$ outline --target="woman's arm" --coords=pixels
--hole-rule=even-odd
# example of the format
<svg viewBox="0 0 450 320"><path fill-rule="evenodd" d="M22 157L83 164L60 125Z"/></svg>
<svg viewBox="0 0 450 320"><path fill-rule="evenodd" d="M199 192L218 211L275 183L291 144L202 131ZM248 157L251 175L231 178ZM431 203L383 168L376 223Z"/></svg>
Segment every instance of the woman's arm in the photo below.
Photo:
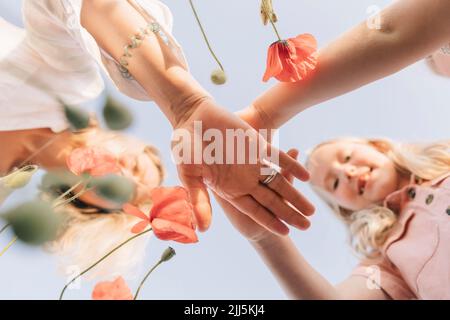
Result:
<svg viewBox="0 0 450 320"><path fill-rule="evenodd" d="M264 150L270 150L272 155L279 154L279 166L288 169L298 179L307 180L308 174L301 164L266 143L249 125L231 113L219 107L211 97L197 82L178 60L158 35L150 34L140 47L132 50L128 70L155 101L181 137L178 141L172 141L173 145L181 146L183 162L177 163L178 175L184 186L188 189L200 231L207 230L211 220L211 208L205 180L209 187L219 193L250 217L273 232L286 235L288 228L280 221L283 220L296 227L304 226L304 217L297 212L311 214L314 209L312 205L285 181L279 181L277 190L261 186L261 181L266 177L261 174L264 165L262 157ZM125 45L130 42L130 36L136 34L137 30L147 25L146 21L127 1L109 0L84 0L81 14L81 23L96 40L99 45L118 61L123 54ZM196 131L199 124L203 133L210 129L220 132L225 138L229 129L245 133L250 137L249 141L258 141L260 152L256 159L252 159L244 164L218 162L209 163L200 149L201 160L197 158L199 146L206 147L207 143ZM244 150L239 150L247 159L252 147L246 144ZM224 142L221 150L215 150L217 154L226 155L227 147ZM277 217L271 212L279 212L283 217ZM291 202L293 207L288 206L284 200ZM230 177L239 177L239 179L230 179Z"/></svg>
<svg viewBox="0 0 450 320"><path fill-rule="evenodd" d="M182 118L186 118L194 110L196 105L205 98L210 96L197 82L174 55L169 47L156 35L152 33L147 37L148 41L143 41L139 48L132 50L132 57L128 59L129 64L128 69L133 76L145 89L164 113L175 128ZM148 24L145 20L127 1L107 0L91 0L83 2L81 17L82 24L96 40L98 44L118 61L124 53L124 46L130 42L130 36L135 34L141 28Z"/></svg>
<svg viewBox="0 0 450 320"><path fill-rule="evenodd" d="M400 0L381 12L381 25L379 29L369 29L365 22L360 24L337 39L319 52L319 59L316 71L309 79L296 83L281 83L270 89L254 101L252 105L241 113L242 117L251 121L259 128L278 128L298 113L309 107L323 102L395 73L430 54L435 50L450 40L450 0Z"/></svg>

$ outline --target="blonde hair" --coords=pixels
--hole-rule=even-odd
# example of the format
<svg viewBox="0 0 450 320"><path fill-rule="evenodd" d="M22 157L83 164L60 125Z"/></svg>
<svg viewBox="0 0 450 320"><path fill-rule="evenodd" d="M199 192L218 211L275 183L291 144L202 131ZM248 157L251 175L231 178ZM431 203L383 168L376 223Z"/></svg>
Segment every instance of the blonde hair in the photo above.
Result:
<svg viewBox="0 0 450 320"><path fill-rule="evenodd" d="M140 221L136 218L118 211L104 214L91 213L71 205L66 205L58 211L64 216L64 224L57 239L47 244L45 249L58 257L59 271L70 279L90 266L116 247L134 235L130 231L133 225ZM110 278L119 275L125 275L132 276L145 254L146 246L149 236L142 236L128 243L110 256L104 261L91 270L86 275L88 280Z"/></svg>
<svg viewBox="0 0 450 320"><path fill-rule="evenodd" d="M408 144L396 143L388 139L369 139L347 138L338 138L320 144L308 152L309 156L316 150L322 146L342 141L365 144L370 145L390 158L394 163L399 173L403 175L413 175L418 178L425 180L432 180L441 176L450 171L450 140L427 144L413 143ZM339 206L329 193L322 189L316 186L312 186L313 190L322 198L343 221L349 227L350 239L350 243L356 254L368 258L374 258L380 255L380 250L388 237L391 230L397 220L397 214L380 204L373 204L372 207L357 211L353 211ZM306 162L306 166L309 167L309 157Z"/></svg>
<svg viewBox="0 0 450 320"><path fill-rule="evenodd" d="M137 223L139 219L119 211L103 213L97 208L89 206L79 208L73 202L62 207L59 211L64 217L64 223L56 240L46 245L46 249L58 257L61 272L69 277L76 275L91 265L117 246L134 235L130 231L133 225ZM157 149L129 136L117 132L105 131L94 126L73 135L67 148L74 149L79 147L100 145L116 155L129 151L130 147L139 148L133 151L143 152L151 159L158 169L159 175L159 186L162 182L165 174ZM144 257L148 235L135 239L121 248L93 269L86 275L88 279L101 278L108 278L119 274L131 276ZM137 204L143 212L148 212L151 206L150 202ZM44 193L43 198L51 198L51 193Z"/></svg>

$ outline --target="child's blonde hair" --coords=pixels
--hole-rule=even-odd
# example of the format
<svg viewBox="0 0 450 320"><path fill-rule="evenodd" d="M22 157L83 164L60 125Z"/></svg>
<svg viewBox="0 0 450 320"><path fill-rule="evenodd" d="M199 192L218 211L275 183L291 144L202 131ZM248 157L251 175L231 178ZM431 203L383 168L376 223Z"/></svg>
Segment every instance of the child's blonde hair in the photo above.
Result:
<svg viewBox="0 0 450 320"><path fill-rule="evenodd" d="M396 143L388 139L370 139L348 138L339 138L321 143L308 153L310 157L315 150L322 146L342 141L365 144L372 146L390 158L394 163L399 173L403 175L414 175L418 178L425 180L431 180L439 177L450 171L450 140L427 144L412 143L408 144ZM339 206L329 194L324 190L316 186L312 186L313 190L321 197L344 222L349 228L351 246L358 255L368 258L373 258L378 256L382 247L386 240L392 227L397 222L397 214L380 204L373 204L373 206L356 212ZM306 162L306 166L309 167L309 157Z"/></svg>
<svg viewBox="0 0 450 320"><path fill-rule="evenodd" d="M97 208L88 205L83 207L71 203L62 207L60 211L64 216L64 224L56 240L46 245L46 249L59 257L60 270L69 277L74 276L94 263L114 248L134 235L130 231L133 225L139 221L136 217L128 215L120 211L102 212ZM132 151L144 152L158 168L160 185L164 178L164 170L157 149L152 146L148 146L141 141L121 133L105 131L94 126L82 132L73 135L68 148L73 149L80 147L101 146L110 152L117 155L128 151L128 148L140 148ZM142 236L127 244L94 268L86 275L88 279L110 277L120 274L130 274L144 257L148 236ZM148 212L151 206L150 202L137 204L143 212ZM45 198L50 198L50 193L41 195Z"/></svg>

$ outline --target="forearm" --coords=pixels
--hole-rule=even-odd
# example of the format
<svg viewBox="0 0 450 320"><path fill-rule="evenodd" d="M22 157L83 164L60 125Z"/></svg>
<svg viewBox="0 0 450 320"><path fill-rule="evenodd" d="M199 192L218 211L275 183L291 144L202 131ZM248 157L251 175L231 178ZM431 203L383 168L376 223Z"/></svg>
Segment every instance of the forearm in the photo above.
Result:
<svg viewBox="0 0 450 320"><path fill-rule="evenodd" d="M339 299L340 297L335 287L331 284L316 271L309 264L302 256L289 237L271 236L263 241L251 241L251 243L261 257L264 262L271 271L290 298L295 299Z"/></svg>
<svg viewBox="0 0 450 320"><path fill-rule="evenodd" d="M367 84L392 74L425 57L450 39L450 25L448 18L450 14L450 1L442 0L401 0L381 12L381 24L380 29L369 29L365 22L352 29L318 52L318 67L309 79L296 83L280 83L260 96L246 112L260 114L265 127L277 128L305 109L356 89Z"/></svg>
<svg viewBox="0 0 450 320"><path fill-rule="evenodd" d="M21 167L28 164L35 164L47 170L55 169L64 167L67 154L70 150L72 144L73 134L69 131L64 131L56 134L46 127L40 129L35 129L8 131L0 131L0 145L4 154L0 159L0 176L6 175L15 167Z"/></svg>
<svg viewBox="0 0 450 320"><path fill-rule="evenodd" d="M139 48L131 50L132 57L128 58L129 65L128 70L154 100L174 126L190 108L209 95L195 80L171 51L169 47L155 34L150 34ZM83 1L82 24L92 35L100 46L110 54L118 61L123 54L125 45L130 42L130 36L134 35L141 28L146 26L147 22L132 6L125 1L105 0L93 0L89 1Z"/></svg>

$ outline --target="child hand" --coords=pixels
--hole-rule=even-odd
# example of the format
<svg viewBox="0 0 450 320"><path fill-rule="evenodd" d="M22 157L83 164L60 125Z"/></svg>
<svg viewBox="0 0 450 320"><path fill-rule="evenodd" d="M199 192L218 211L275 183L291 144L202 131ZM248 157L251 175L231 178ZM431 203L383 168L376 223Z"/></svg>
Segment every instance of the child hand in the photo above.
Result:
<svg viewBox="0 0 450 320"><path fill-rule="evenodd" d="M228 202L220 197L216 194L214 194L217 201L223 209L227 217L235 228L246 238L250 241L255 242L259 242L264 240L275 235L257 223L249 217L234 207ZM294 177L288 172L282 169L281 173L292 185ZM292 149L286 153L290 156L296 160L298 156L298 150ZM308 225L304 228L307 229L310 225L308 220Z"/></svg>

